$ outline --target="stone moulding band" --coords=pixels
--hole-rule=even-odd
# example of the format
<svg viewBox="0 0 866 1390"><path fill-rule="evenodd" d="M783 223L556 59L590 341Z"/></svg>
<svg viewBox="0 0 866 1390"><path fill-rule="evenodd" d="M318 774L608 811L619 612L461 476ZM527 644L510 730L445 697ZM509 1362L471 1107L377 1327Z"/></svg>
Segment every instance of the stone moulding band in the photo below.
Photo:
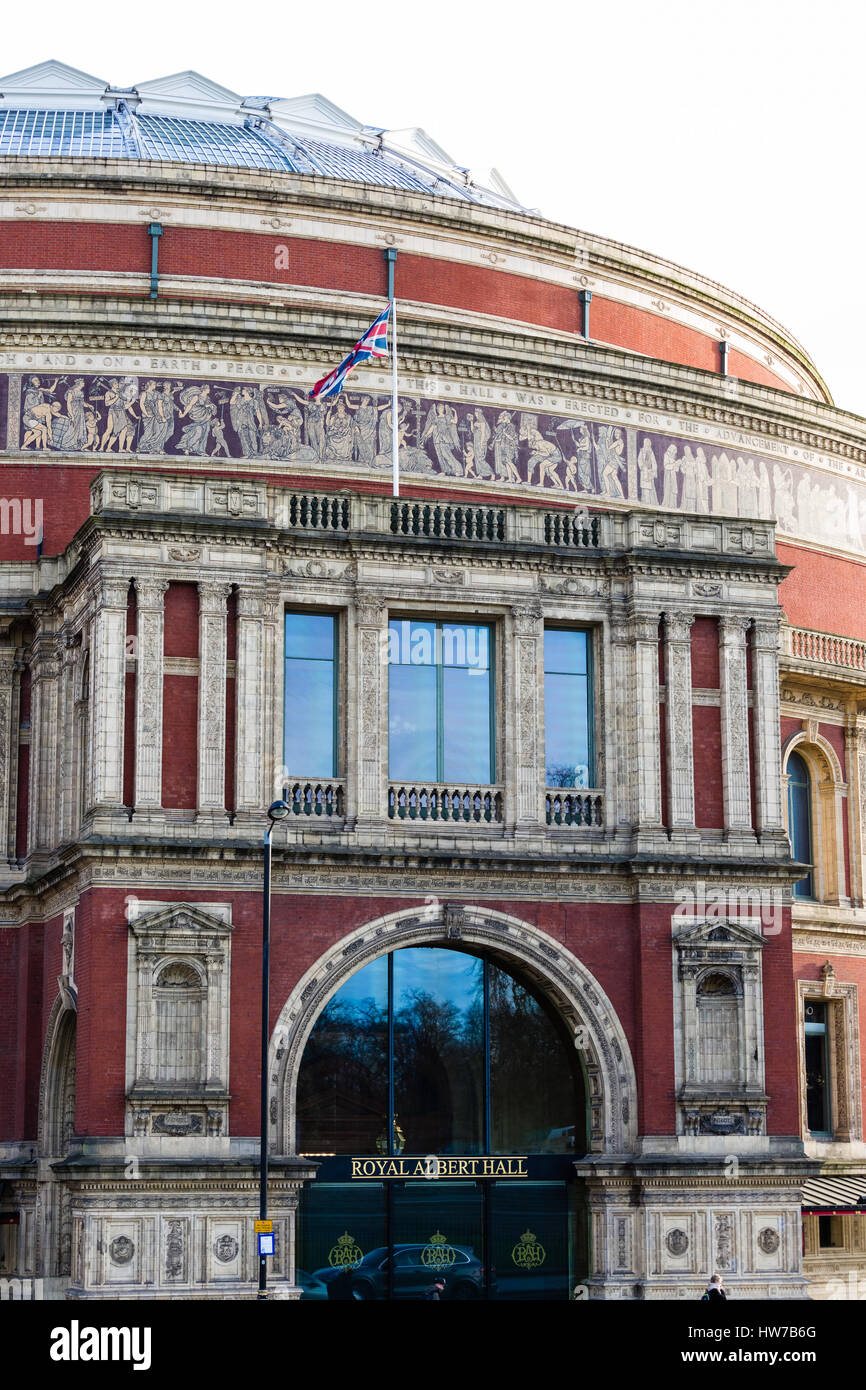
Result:
<svg viewBox="0 0 866 1390"><path fill-rule="evenodd" d="M543 395L515 392L508 404L442 398L406 389L399 399L400 474L506 489L527 488L552 496L597 499L615 507L630 504L701 515L772 519L784 534L864 553L866 538L866 471L851 462L831 471L761 452L759 439L730 430L724 443L708 421L705 440L669 416L609 408L604 423L575 400L572 413L555 413ZM288 464L323 474L387 475L390 468L390 398L374 390L344 393L331 404L307 401L302 389L289 381L175 378L108 371L98 374L0 374L0 451L43 463L59 459L141 460L147 467L165 459L253 465Z"/></svg>

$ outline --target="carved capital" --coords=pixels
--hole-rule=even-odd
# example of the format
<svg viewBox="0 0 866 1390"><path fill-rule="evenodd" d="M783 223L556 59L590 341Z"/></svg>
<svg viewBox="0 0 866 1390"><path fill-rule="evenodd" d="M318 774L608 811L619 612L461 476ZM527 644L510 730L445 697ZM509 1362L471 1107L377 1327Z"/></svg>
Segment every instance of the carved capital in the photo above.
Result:
<svg viewBox="0 0 866 1390"><path fill-rule="evenodd" d="M135 578L134 583L138 610L147 609L162 610L164 602L164 595L169 586L168 580L144 576Z"/></svg>
<svg viewBox="0 0 866 1390"><path fill-rule="evenodd" d="M723 643L738 644L745 644L745 634L751 623L751 618L740 614L724 614L719 616L719 628L720 638Z"/></svg>
<svg viewBox="0 0 866 1390"><path fill-rule="evenodd" d="M680 613L665 613L665 635L668 642L690 644L690 632L695 620L695 615Z"/></svg>
<svg viewBox="0 0 866 1390"><path fill-rule="evenodd" d="M360 627L369 627L382 628L387 616L387 604L377 595L358 594L355 600L356 606L357 622Z"/></svg>
<svg viewBox="0 0 866 1390"><path fill-rule="evenodd" d="M512 605L511 612L515 630L518 634L529 636L537 635L542 619L542 611L539 604Z"/></svg>
<svg viewBox="0 0 866 1390"><path fill-rule="evenodd" d="M660 613L632 613L630 623L632 639L637 643L649 643L656 645L658 641L658 630L660 617Z"/></svg>
<svg viewBox="0 0 866 1390"><path fill-rule="evenodd" d="M611 618L610 627L610 634L611 642L616 645L630 645L631 639L631 629L629 621L625 615L620 614L616 614Z"/></svg>
<svg viewBox="0 0 866 1390"><path fill-rule="evenodd" d="M780 624L778 619L768 619L760 618L753 620L752 628L752 640L754 649L774 653L779 649Z"/></svg>
<svg viewBox="0 0 866 1390"><path fill-rule="evenodd" d="M130 581L129 577L101 576L98 597L98 605L100 609L120 609L125 611L127 607Z"/></svg>
<svg viewBox="0 0 866 1390"><path fill-rule="evenodd" d="M238 618L259 619L264 615L264 596L260 593L244 591L240 588L237 599Z"/></svg>
<svg viewBox="0 0 866 1390"><path fill-rule="evenodd" d="M226 601L231 591L231 585L223 582L201 581L198 586L200 613L204 615L224 616L226 611Z"/></svg>

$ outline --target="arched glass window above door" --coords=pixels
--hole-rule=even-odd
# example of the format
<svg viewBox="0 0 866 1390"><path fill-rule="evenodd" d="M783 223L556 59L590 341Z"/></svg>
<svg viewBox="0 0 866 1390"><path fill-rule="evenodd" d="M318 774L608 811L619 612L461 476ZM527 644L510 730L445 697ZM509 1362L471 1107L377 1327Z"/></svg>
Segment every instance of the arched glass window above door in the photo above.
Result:
<svg viewBox="0 0 866 1390"><path fill-rule="evenodd" d="M486 955L455 949L423 946L401 949L367 964L342 986L319 1016L308 1041L300 1069L297 1093L297 1151L306 1154L581 1154L585 1152L585 1095L580 1065L568 1030L540 994L528 983Z"/></svg>

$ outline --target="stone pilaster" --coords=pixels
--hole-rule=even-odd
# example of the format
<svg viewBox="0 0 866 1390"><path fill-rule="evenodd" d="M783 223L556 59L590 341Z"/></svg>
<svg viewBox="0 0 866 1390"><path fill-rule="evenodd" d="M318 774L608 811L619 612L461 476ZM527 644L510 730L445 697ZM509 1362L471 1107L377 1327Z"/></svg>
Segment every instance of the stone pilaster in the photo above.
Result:
<svg viewBox="0 0 866 1390"><path fill-rule="evenodd" d="M661 785L659 715L658 613L635 612L631 616L633 682L631 687L629 727L634 771L635 811L635 824L638 830L661 830Z"/></svg>
<svg viewBox="0 0 866 1390"><path fill-rule="evenodd" d="M72 839L77 829L74 812L77 805L75 769L76 765L75 746L75 701L81 649L79 635L73 636L67 632L64 637L61 652L58 777L57 784L59 806L57 834L58 843Z"/></svg>
<svg viewBox="0 0 866 1390"><path fill-rule="evenodd" d="M18 748L18 729L16 688L17 684L16 657L15 647L1 647L0 652L0 859L13 861L14 855L15 805L13 791L16 781L14 771ZM10 827L11 831L11 850L10 845Z"/></svg>
<svg viewBox="0 0 866 1390"><path fill-rule="evenodd" d="M45 852L54 846L56 810L60 665L57 634L50 619L44 619L33 642L31 662L31 750L30 761L28 853Z"/></svg>
<svg viewBox="0 0 866 1390"><path fill-rule="evenodd" d="M264 754L263 669L264 665L264 597L262 593L241 588L238 593L237 616L236 715L236 806L238 813L261 814L266 808L263 804L261 771Z"/></svg>
<svg viewBox="0 0 866 1390"><path fill-rule="evenodd" d="M722 615L719 620L721 707L722 764L724 823L727 836L753 838L751 813L750 774L748 730L748 703L745 636L751 620L741 615Z"/></svg>
<svg viewBox="0 0 866 1390"><path fill-rule="evenodd" d="M137 606L137 634L135 644L135 783L134 800L137 815L161 810L162 798L163 698L164 674L164 595L169 586L167 581L144 576L135 579Z"/></svg>
<svg viewBox="0 0 866 1390"><path fill-rule="evenodd" d="M691 660L691 630L695 615L668 613L665 618L666 749L668 786L668 823L672 833L691 832L696 838L695 821Z"/></svg>
<svg viewBox="0 0 866 1390"><path fill-rule="evenodd" d="M545 776L539 736L542 721L541 693L543 689L543 626L540 605L515 605L511 611L513 632L511 674L506 705L505 728L514 730L514 745L511 766L516 772L506 782L506 823L514 825L516 833L539 830L543 817L543 795ZM503 780L499 771L497 781Z"/></svg>
<svg viewBox="0 0 866 1390"><path fill-rule="evenodd" d="M283 691L282 673L276 667L276 634L279 606L261 590L248 587L238 591L237 626L235 794L238 817L262 817L278 791L275 767L275 707Z"/></svg>
<svg viewBox="0 0 866 1390"><path fill-rule="evenodd" d="M354 793L350 788L347 810L350 816L354 806L357 828L370 827L380 824L385 814L387 765L387 624L388 608L379 598L360 596L356 599L355 618L356 661L354 691L356 743L355 756L349 764L358 769Z"/></svg>
<svg viewBox="0 0 866 1390"><path fill-rule="evenodd" d="M263 736L265 752L265 764L262 769L265 808L282 795L283 788L284 740L282 736L284 713L285 671L284 605L275 597L265 596L263 609L264 688L263 693Z"/></svg>
<svg viewBox="0 0 866 1390"><path fill-rule="evenodd" d="M786 841L781 766L779 672L779 616L754 620L752 631L752 657L753 715L757 830L762 840L777 839L784 846Z"/></svg>
<svg viewBox="0 0 866 1390"><path fill-rule="evenodd" d="M92 804L96 811L121 808L123 801L123 759L124 737L126 617L129 578L109 576L101 578L92 625L92 670L90 683L92 714L92 771L91 788Z"/></svg>
<svg viewBox="0 0 866 1390"><path fill-rule="evenodd" d="M615 810L615 825L619 831L629 831L635 820L635 798L633 780L632 740L634 735L634 718L631 702L623 698L613 698L613 692L619 693L630 691L632 680L632 654L630 626L626 618L618 616L612 620L610 629L612 677L611 717L613 724L612 745L615 749L615 765L611 768Z"/></svg>
<svg viewBox="0 0 866 1390"><path fill-rule="evenodd" d="M851 905L857 907L862 907L866 898L866 864L863 859L866 854L866 728L858 726L855 714L849 714L845 732L846 773L848 788L851 888Z"/></svg>
<svg viewBox="0 0 866 1390"><path fill-rule="evenodd" d="M226 601L232 587L227 583L199 582L199 600L198 804L198 816L225 816L226 620Z"/></svg>

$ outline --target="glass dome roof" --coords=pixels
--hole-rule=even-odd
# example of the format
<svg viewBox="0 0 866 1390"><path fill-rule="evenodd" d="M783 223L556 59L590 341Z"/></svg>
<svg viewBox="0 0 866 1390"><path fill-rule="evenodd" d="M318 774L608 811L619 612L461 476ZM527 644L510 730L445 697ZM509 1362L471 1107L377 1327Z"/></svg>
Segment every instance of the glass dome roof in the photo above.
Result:
<svg viewBox="0 0 866 1390"><path fill-rule="evenodd" d="M188 72L120 89L54 60L0 79L0 157L29 158L134 159L299 173L428 193L490 206L517 209L521 206L495 170L482 180L458 165L421 129L391 131L363 125L319 94L298 98L240 97L197 73Z"/></svg>

